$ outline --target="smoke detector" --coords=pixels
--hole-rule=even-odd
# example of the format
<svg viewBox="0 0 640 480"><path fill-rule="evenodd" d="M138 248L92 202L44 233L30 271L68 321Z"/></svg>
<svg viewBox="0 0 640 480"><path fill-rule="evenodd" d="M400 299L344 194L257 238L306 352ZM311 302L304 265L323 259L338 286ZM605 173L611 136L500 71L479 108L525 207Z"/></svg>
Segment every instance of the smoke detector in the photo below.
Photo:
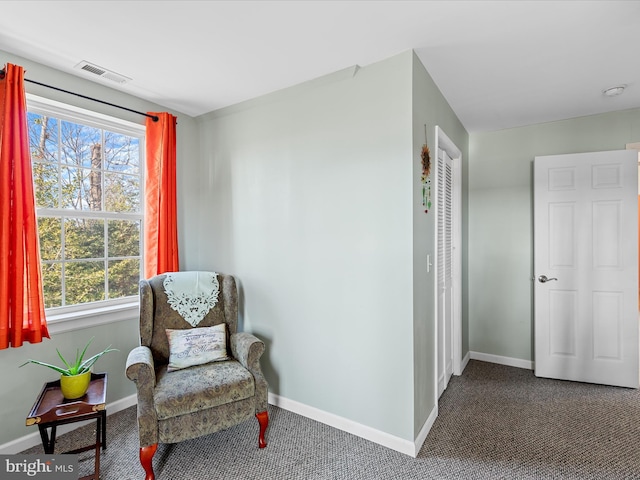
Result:
<svg viewBox="0 0 640 480"><path fill-rule="evenodd" d="M96 65L86 61L82 61L73 67L91 75L94 75L114 82L120 84L124 84L133 79Z"/></svg>
<svg viewBox="0 0 640 480"><path fill-rule="evenodd" d="M624 91L626 87L626 85L620 85L608 88L603 91L603 94L608 97L612 97L621 95Z"/></svg>

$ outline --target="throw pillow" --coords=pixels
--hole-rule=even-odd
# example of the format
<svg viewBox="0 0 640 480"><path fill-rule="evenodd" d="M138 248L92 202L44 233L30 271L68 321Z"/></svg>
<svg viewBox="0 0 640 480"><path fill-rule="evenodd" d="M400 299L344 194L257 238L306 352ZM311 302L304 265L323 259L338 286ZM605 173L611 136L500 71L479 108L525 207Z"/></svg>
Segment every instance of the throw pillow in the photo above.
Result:
<svg viewBox="0 0 640 480"><path fill-rule="evenodd" d="M172 371L216 361L228 360L226 344L226 324L222 323L211 327L204 327L188 329L166 329L166 333L168 338L170 355L167 371Z"/></svg>

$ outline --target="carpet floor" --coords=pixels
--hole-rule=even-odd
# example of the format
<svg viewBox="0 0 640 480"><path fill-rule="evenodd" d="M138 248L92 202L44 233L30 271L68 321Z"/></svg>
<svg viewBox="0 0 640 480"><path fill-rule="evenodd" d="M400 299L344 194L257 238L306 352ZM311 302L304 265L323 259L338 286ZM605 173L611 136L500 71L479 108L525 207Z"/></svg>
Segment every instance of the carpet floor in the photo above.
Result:
<svg viewBox="0 0 640 480"><path fill-rule="evenodd" d="M157 480L245 480L249 479L288 480L320 480L503 479L507 480L532 479L605 480L640 479L640 392L636 390L536 378L531 371L471 360L462 376L452 378L439 403L439 415L416 459L307 418L273 406L269 406L270 424L267 433L268 447L262 450L257 448L258 423L252 420L218 433L177 444L160 445L153 461ZM135 406L108 416L107 424L107 448L101 459L101 480L142 480L145 476L138 459L138 444ZM94 436L94 426L88 425L57 438L56 452L77 448ZM90 474L94 468L91 451L79 455L81 476ZM22 453L42 453L42 447L35 447Z"/></svg>

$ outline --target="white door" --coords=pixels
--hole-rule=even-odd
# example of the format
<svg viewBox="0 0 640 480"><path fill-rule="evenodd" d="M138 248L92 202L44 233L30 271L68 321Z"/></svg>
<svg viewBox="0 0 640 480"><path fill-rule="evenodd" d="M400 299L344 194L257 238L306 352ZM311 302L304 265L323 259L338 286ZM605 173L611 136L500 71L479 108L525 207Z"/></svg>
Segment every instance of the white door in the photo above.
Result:
<svg viewBox="0 0 640 480"><path fill-rule="evenodd" d="M604 152L536 157L534 164L534 244L535 376L637 388L639 384L638 317L638 188L637 152L623 150Z"/></svg>
<svg viewBox="0 0 640 480"><path fill-rule="evenodd" d="M437 256L437 277L438 339L438 395L440 396L447 386L453 371L453 334L452 330L453 312L453 186L453 161L446 151L438 148L437 179L437 217L438 221Z"/></svg>

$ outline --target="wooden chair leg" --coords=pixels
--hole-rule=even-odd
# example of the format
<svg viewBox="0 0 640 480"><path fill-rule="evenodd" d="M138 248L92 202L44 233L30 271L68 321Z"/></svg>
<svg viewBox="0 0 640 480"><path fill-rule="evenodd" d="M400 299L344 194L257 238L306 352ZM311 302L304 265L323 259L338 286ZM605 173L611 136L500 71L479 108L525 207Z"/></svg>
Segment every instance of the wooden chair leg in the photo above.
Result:
<svg viewBox="0 0 640 480"><path fill-rule="evenodd" d="M265 440L265 433L269 422L268 413L267 411L263 411L258 413L255 415L259 422L260 427L259 440L259 448L264 448L268 445Z"/></svg>
<svg viewBox="0 0 640 480"><path fill-rule="evenodd" d="M140 462L146 474L145 480L155 480L155 475L153 469L152 460L158 446L158 443L145 447L141 447L139 452L140 458Z"/></svg>

